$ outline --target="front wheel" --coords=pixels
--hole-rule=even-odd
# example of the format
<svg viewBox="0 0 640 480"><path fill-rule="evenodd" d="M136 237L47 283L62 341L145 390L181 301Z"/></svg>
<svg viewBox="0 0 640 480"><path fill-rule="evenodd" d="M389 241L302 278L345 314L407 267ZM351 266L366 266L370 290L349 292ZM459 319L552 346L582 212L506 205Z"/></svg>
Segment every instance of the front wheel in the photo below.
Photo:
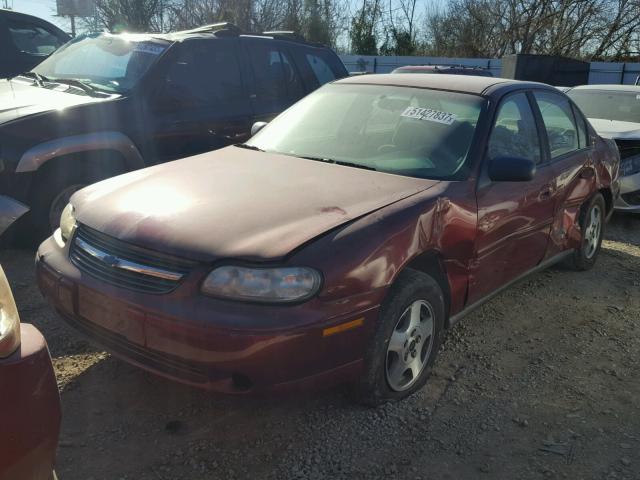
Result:
<svg viewBox="0 0 640 480"><path fill-rule="evenodd" d="M601 248L605 228L606 206L603 196L598 193L589 201L581 216L580 224L582 235L581 243L580 247L576 249L568 259L568 263L571 268L580 271L584 271L592 268L595 264Z"/></svg>
<svg viewBox="0 0 640 480"><path fill-rule="evenodd" d="M378 328L366 358L365 373L355 389L358 402L373 406L383 403L403 399L423 387L428 378L430 368L434 361L441 343L441 337L444 326L444 297L439 284L430 276L414 270L404 271L391 288L387 299L381 309Z"/></svg>

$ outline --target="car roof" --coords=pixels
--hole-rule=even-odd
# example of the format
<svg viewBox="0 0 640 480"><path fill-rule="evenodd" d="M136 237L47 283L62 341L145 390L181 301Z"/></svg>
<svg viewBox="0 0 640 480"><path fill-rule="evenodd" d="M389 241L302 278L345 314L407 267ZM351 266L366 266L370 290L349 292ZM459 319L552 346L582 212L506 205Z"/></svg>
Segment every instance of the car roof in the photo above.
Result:
<svg viewBox="0 0 640 480"><path fill-rule="evenodd" d="M501 96L511 90L531 88L540 88L558 91L546 84L534 82L526 82L509 79L493 77L442 74L438 75L417 75L391 74L380 74L346 77L333 83L338 84L368 84L444 90L488 96Z"/></svg>
<svg viewBox="0 0 640 480"><path fill-rule="evenodd" d="M583 85L571 88L570 91L575 91L573 90L582 91L623 91L636 93L640 93L640 86L632 85L608 84L593 84L591 85Z"/></svg>
<svg viewBox="0 0 640 480"><path fill-rule="evenodd" d="M150 38L159 39L174 42L180 42L191 39L200 39L233 38L246 37L270 40L288 41L289 42L312 47L329 48L322 44L308 41L294 32L277 31L271 32L255 33L245 32L238 27L228 22L222 22L222 23L207 25L188 30L165 33L144 34Z"/></svg>

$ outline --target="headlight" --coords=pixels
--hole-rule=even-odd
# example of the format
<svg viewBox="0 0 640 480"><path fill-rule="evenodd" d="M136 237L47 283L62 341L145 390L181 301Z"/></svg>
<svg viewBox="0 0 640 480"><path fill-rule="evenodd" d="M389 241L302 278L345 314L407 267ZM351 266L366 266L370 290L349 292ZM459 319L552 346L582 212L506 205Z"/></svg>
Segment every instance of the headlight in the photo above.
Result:
<svg viewBox="0 0 640 480"><path fill-rule="evenodd" d="M20 323L18 314L14 300L6 277L0 266L0 358L5 358L14 353L20 344Z"/></svg>
<svg viewBox="0 0 640 480"><path fill-rule="evenodd" d="M64 242L67 242L72 235L74 229L76 225L75 210L72 204L68 204L64 209L61 215L60 222L60 230L61 236Z"/></svg>
<svg viewBox="0 0 640 480"><path fill-rule="evenodd" d="M622 160L620 166L620 176L628 176L640 172L640 155L636 155Z"/></svg>
<svg viewBox="0 0 640 480"><path fill-rule="evenodd" d="M280 302L294 302L308 299L319 290L321 283L320 273L310 268L298 267L266 268L252 268L236 266L223 266L216 269L207 277L202 286L202 293L221 298L244 301L269 303Z"/></svg>

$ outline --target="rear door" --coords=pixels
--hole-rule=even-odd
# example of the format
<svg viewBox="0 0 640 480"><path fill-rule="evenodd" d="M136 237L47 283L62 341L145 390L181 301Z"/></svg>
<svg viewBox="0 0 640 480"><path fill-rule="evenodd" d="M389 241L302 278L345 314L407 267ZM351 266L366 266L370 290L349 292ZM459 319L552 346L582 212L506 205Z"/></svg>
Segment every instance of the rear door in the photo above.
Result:
<svg viewBox="0 0 640 480"><path fill-rule="evenodd" d="M534 91L534 97L544 129L544 143L557 178L557 188L554 219L547 256L552 257L566 248L568 237L579 233L572 229L581 206L593 191L596 180L593 157L593 143L585 119L582 114L564 95L546 90Z"/></svg>
<svg viewBox="0 0 640 480"><path fill-rule="evenodd" d="M157 83L149 97L148 104L152 156L150 160L154 163L181 158L245 141L249 138L252 112L239 64L237 38L222 38L213 40L190 40L175 46L176 51L171 52L157 72Z"/></svg>
<svg viewBox="0 0 640 480"><path fill-rule="evenodd" d="M555 172L545 156L542 141L543 136L541 125L536 120L532 106L533 98L525 92L518 92L504 97L498 107L487 149L483 177L479 184L477 192L478 210L478 227L476 245L476 261L472 273L469 290L469 304L473 303L536 266L545 256L554 212ZM537 162L537 171L532 181L526 182L492 182L486 174L488 163L495 157L514 157L527 158Z"/></svg>
<svg viewBox="0 0 640 480"><path fill-rule="evenodd" d="M249 83L249 96L255 121L269 121L305 95L305 90L300 73L288 50L282 46L282 42L267 38L251 37L240 37L240 43L245 52L245 56L248 60L251 77Z"/></svg>

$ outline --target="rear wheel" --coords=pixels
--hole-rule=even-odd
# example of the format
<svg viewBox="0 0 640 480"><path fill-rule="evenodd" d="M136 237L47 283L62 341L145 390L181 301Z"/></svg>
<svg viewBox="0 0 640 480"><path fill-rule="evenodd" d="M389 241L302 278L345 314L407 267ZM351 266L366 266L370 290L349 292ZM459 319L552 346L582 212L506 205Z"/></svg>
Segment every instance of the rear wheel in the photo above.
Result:
<svg viewBox="0 0 640 480"><path fill-rule="evenodd" d="M597 193L589 202L581 215L580 224L582 235L581 246L574 251L567 261L568 265L575 270L582 271L592 268L595 264L600 251L605 228L606 206L605 201L602 195Z"/></svg>
<svg viewBox="0 0 640 480"><path fill-rule="evenodd" d="M401 275L391 289L387 299L381 309L378 328L366 358L365 373L355 389L357 400L365 404L374 406L383 403L403 399L423 387L428 378L430 368L434 361L441 343L441 337L444 325L444 296L438 283L430 276L414 270L406 270Z"/></svg>

